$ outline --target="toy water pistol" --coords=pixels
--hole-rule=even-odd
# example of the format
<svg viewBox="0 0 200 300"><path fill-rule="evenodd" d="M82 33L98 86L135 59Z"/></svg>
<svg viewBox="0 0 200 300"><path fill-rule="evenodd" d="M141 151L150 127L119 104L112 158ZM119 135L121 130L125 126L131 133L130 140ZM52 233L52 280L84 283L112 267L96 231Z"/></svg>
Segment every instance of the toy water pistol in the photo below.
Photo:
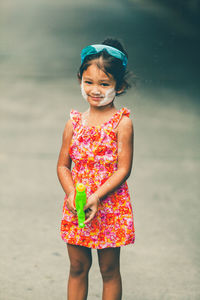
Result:
<svg viewBox="0 0 200 300"><path fill-rule="evenodd" d="M85 226L84 222L85 220L85 214L84 209L83 209L85 205L87 200L86 191L85 185L81 183L78 183L76 186L75 206L77 211L78 220L78 224L80 228L84 228Z"/></svg>

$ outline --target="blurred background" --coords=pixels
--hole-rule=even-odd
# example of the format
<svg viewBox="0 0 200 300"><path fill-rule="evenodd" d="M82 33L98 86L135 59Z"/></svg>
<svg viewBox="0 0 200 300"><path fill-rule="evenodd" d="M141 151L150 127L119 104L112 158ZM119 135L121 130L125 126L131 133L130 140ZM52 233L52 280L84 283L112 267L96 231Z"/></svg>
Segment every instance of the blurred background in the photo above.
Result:
<svg viewBox="0 0 200 300"><path fill-rule="evenodd" d="M69 264L65 245L59 235L59 231L64 194L56 177L56 165L61 143L63 130L71 108L81 111L87 110L87 105L81 97L76 75L80 62L80 50L89 44L100 43L107 37L117 37L124 43L129 55L128 67L137 76L137 82L127 94L116 99L117 108L125 106L131 109L131 117L134 123L135 137L134 164L132 174L128 181L131 192L135 220L136 244L122 249L121 267L124 287L124 300L151 300L169 299L194 300L200 299L199 226L199 148L200 144L199 135L199 63L200 43L199 30L200 20L199 16L200 0L194 0L159 0L87 0L83 1L59 0L0 0L0 162L1 166L0 211L1 229L0 300L36 299L61 300L66 299L66 289ZM101 299L101 282L95 250L93 252L94 262L90 277L89 300Z"/></svg>

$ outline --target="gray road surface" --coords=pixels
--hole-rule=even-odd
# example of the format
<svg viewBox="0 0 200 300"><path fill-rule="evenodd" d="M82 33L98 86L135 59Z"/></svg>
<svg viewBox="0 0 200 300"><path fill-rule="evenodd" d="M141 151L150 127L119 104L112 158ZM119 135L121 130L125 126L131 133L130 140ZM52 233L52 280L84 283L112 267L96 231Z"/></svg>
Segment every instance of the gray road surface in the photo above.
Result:
<svg viewBox="0 0 200 300"><path fill-rule="evenodd" d="M136 242L134 246L127 246L122 249L121 264L124 291L123 300L200 300L199 219L199 125L199 106L197 94L196 73L187 80L186 71L194 68L191 61L182 66L183 54L178 48L183 41L183 35L174 30L173 36L179 36L181 43L176 40L176 53L181 53L182 57L167 55L162 43L173 43L161 37L170 35L170 30L160 28L161 32L156 32L154 25L158 22L151 15L146 21L146 12L130 11L130 7L117 0L114 7L112 1L85 1L69 2L61 1L32 1L28 4L19 0L14 3L10 1L2 2L1 34L0 103L0 132L1 136L0 159L1 168L0 211L1 229L0 260L0 300L66 300L66 288L69 263L65 245L59 235L60 220L64 195L56 177L56 165L63 129L72 107L81 111L87 108L85 101L81 99L79 87L76 81L76 73L79 63L79 49L96 38L103 39L106 33L123 38L128 45L130 56L130 67L135 65L141 79L141 84L131 90L124 96L116 100L116 107L126 106L131 109L135 132L135 147L133 172L128 181L132 196L135 220ZM89 300L100 299L102 286L95 251L93 251L94 260L90 275ZM160 48L153 61L149 57L160 40ZM97 14L102 16L104 22L100 26L96 19ZM177 59L177 66L169 62L171 58ZM121 27L116 30L115 21L121 22ZM151 41L148 51L142 50ZM152 28L148 35L148 21Z"/></svg>

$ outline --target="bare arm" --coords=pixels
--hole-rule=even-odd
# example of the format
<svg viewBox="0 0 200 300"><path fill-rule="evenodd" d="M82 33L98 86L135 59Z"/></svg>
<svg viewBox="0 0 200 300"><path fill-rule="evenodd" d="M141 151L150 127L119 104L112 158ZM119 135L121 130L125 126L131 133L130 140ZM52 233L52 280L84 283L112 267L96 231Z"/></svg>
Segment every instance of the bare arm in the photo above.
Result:
<svg viewBox="0 0 200 300"><path fill-rule="evenodd" d="M73 134L73 126L71 120L69 120L66 124L63 134L62 144L58 160L57 167L57 173L58 177L63 189L67 196L71 193L75 191L71 173L71 159L69 153L69 148L70 144Z"/></svg>

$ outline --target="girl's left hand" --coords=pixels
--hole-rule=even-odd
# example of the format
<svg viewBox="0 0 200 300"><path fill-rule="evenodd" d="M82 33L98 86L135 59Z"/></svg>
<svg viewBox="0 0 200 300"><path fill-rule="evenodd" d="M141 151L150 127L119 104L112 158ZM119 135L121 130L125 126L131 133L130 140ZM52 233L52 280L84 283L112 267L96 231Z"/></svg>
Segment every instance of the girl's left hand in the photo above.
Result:
<svg viewBox="0 0 200 300"><path fill-rule="evenodd" d="M86 216L87 218L84 223L85 224L89 223L94 217L98 209L98 206L100 201L98 196L95 193L91 195L87 200L87 202L84 208L84 211L88 210L87 211Z"/></svg>

